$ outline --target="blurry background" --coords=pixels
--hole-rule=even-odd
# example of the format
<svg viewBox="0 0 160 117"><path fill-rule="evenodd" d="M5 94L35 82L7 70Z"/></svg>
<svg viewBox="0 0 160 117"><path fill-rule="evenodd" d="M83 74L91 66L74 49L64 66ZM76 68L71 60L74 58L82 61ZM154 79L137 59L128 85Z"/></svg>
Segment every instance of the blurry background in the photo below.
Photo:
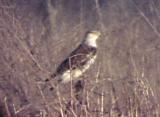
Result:
<svg viewBox="0 0 160 117"><path fill-rule="evenodd" d="M160 0L0 0L0 116L5 117L43 117L50 116L59 117L101 117L160 117L160 111L160 38ZM80 44L83 39L84 35L88 30L100 30L102 33L101 39L98 44L99 48L97 62L82 77L82 82L73 82L73 85L67 84L63 86L58 90L50 91L51 83L42 82L54 72L57 66L68 54Z"/></svg>

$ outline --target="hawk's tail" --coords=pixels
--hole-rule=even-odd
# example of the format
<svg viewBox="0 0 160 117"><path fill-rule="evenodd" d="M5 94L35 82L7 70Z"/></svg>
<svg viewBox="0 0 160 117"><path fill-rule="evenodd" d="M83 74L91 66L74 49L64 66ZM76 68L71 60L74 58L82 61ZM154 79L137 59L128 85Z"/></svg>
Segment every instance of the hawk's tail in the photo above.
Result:
<svg viewBox="0 0 160 117"><path fill-rule="evenodd" d="M45 82L50 84L52 86L49 88L52 92L55 88L56 90L57 84L60 82L58 81L57 83L57 77L56 79L57 76L58 75L54 73L50 75L48 79L47 77L45 80Z"/></svg>
<svg viewBox="0 0 160 117"><path fill-rule="evenodd" d="M56 76L58 76L54 73L50 75L50 77L45 79L45 82L47 82L51 80L51 79L55 79Z"/></svg>

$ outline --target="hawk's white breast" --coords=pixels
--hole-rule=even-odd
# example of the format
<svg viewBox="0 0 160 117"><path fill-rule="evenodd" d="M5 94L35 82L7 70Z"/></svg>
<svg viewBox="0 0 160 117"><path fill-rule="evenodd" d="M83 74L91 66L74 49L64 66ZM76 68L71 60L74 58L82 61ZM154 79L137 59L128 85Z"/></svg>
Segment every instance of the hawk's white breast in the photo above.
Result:
<svg viewBox="0 0 160 117"><path fill-rule="evenodd" d="M97 56L95 55L92 57L91 58L82 68L83 69L77 69L79 68L72 70L68 70L63 73L60 77L62 83L66 83L81 76L88 68L89 70L89 68L94 62Z"/></svg>

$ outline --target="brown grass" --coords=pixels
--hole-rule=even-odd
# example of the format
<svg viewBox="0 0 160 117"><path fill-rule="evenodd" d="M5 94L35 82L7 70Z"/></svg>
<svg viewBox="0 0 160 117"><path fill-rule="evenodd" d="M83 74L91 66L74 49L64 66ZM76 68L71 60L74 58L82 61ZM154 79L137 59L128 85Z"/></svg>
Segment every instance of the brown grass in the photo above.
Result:
<svg viewBox="0 0 160 117"><path fill-rule="evenodd" d="M159 78L160 74L160 12L160 2L155 0L105 0L95 0L91 1L87 0L60 0L30 0L26 1L18 0L0 0L0 117L86 117L160 117L160 90L159 86L160 82ZM46 78L49 78L61 61L75 48L80 44L84 34L89 30L101 30L102 36L99 45L98 57L96 63L81 77L79 81L74 81L67 84L57 84L53 78L50 82L44 82ZM49 89L53 86L53 90Z"/></svg>

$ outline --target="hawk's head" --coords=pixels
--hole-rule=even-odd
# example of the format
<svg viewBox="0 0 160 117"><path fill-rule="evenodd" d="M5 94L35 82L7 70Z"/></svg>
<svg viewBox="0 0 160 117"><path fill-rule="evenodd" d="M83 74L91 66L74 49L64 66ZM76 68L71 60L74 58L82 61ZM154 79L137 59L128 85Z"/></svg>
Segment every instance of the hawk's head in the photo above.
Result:
<svg viewBox="0 0 160 117"><path fill-rule="evenodd" d="M97 38L98 40L101 34L99 31L90 31L86 33L86 37L85 38L84 43L89 46L97 47L96 40L97 42Z"/></svg>

